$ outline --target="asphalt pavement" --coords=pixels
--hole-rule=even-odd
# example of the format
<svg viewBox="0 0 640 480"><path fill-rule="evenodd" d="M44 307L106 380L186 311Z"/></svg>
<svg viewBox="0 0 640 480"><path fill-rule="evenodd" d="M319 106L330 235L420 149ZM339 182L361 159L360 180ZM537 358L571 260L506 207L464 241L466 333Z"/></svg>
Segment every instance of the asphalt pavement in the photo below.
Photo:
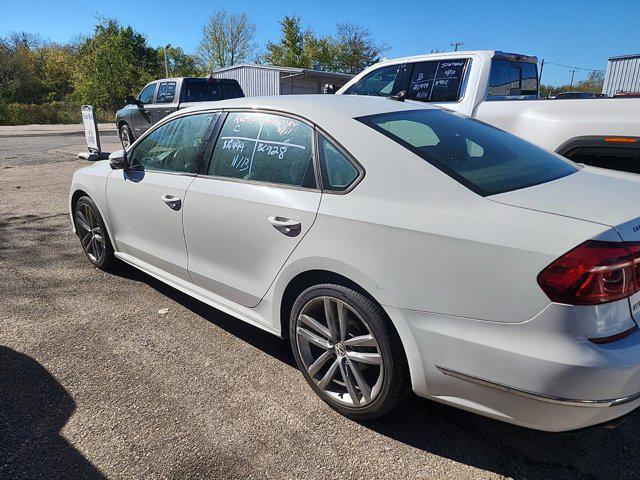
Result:
<svg viewBox="0 0 640 480"><path fill-rule="evenodd" d="M380 420L359 423L346 419L328 408L312 392L296 369L287 343L190 298L144 274L122 264L114 274L94 269L83 255L78 239L72 234L67 211L67 197L72 171L89 163L75 158L83 138L63 134L54 136L0 137L0 420L0 478L158 478L235 478L312 479L319 478L497 479L553 479L640 478L640 420L633 417L616 430L597 429L578 433L554 434L531 431L450 408L412 396L395 411ZM105 136L105 147L117 148L117 136Z"/></svg>

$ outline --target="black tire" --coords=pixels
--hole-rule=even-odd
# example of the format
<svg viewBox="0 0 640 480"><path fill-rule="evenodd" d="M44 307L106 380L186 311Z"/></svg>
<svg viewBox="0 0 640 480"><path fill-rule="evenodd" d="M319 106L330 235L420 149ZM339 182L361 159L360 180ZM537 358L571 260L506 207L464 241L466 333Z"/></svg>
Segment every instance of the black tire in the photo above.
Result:
<svg viewBox="0 0 640 480"><path fill-rule="evenodd" d="M131 129L127 123L123 123L119 129L119 136L124 147L128 148L135 140Z"/></svg>
<svg viewBox="0 0 640 480"><path fill-rule="evenodd" d="M102 270L110 270L113 266L116 259L113 250L104 222L94 202L87 196L82 196L76 203L74 210L74 221L76 229L76 233L79 238L85 254L91 263L96 267Z"/></svg>
<svg viewBox="0 0 640 480"><path fill-rule="evenodd" d="M321 284L307 289L299 295L292 308L289 321L291 346L298 367L308 383L318 396L332 408L343 415L356 420L364 420L376 418L386 414L406 398L410 391L410 377L406 358L400 338L383 309L368 297L352 289L336 284ZM375 397L371 396L370 403L358 405L346 405L340 401L334 392L328 392L332 385L337 389L339 381L332 380L327 390L320 389L321 379L325 374L325 367L316 373L316 380L312 379L301 355L308 357L310 350L308 346L303 348L299 343L307 340L302 336L298 339L298 326L308 329L308 325L299 318L304 307L306 313L318 302L325 302L324 298L336 299L345 304L350 311L347 316L354 325L359 322L364 324L377 343L376 347L339 347L337 342L328 350L331 356L327 363L346 361L345 367L349 367L349 352L359 348L379 352L382 359L381 364L384 368L382 379L377 381L374 389L377 393ZM348 389L344 377L345 370L341 367L338 374L342 380L344 390ZM355 376L347 372L347 376L352 376L351 386L356 385ZM358 388L355 396L363 391ZM318 352L323 350L314 346ZM311 363L313 357L306 362ZM330 365L326 371L332 370ZM373 370L374 377L378 374ZM336 352L331 352L332 347ZM360 399L365 399L363 394Z"/></svg>

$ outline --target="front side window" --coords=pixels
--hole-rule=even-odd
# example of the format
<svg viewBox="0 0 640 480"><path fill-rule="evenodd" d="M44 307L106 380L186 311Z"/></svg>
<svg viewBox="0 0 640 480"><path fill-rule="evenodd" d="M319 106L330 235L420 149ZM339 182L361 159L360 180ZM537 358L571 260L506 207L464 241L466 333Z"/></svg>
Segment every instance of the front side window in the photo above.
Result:
<svg viewBox="0 0 640 480"><path fill-rule="evenodd" d="M143 103L144 104L149 104L153 102L153 99L157 83L153 83L145 87L139 95L139 101Z"/></svg>
<svg viewBox="0 0 640 480"><path fill-rule="evenodd" d="M329 140L321 134L318 135L318 145L319 155L322 177L323 189L335 191L345 190L358 178L359 172L344 153L335 145Z"/></svg>
<svg viewBox="0 0 640 480"><path fill-rule="evenodd" d="M156 103L172 103L175 98L176 86L176 82L160 82L158 90Z"/></svg>
<svg viewBox="0 0 640 480"><path fill-rule="evenodd" d="M569 162L513 135L473 119L435 109L401 111L374 115L357 119L411 151L480 195L488 196L544 183L575 173L578 169Z"/></svg>
<svg viewBox="0 0 640 480"><path fill-rule="evenodd" d="M414 64L407 92L405 97L410 99L427 102L447 102L459 100L463 83L463 80L468 60L464 59L456 59L452 60L447 60L422 62Z"/></svg>
<svg viewBox="0 0 640 480"><path fill-rule="evenodd" d="M207 129L216 119L219 114L215 113L206 113L177 118L161 126L153 131L137 144L130 155L130 164L132 168L137 168L186 173L196 173L198 168L198 159Z"/></svg>
<svg viewBox="0 0 640 480"><path fill-rule="evenodd" d="M208 173L214 176L257 181L309 188L315 188L315 175L313 163L312 140L312 128L305 123L289 117L273 114L253 112L230 112L227 117L216 144Z"/></svg>
<svg viewBox="0 0 640 480"><path fill-rule="evenodd" d="M538 91L537 65L534 63L501 59L492 59L488 93L490 97L537 95Z"/></svg>
<svg viewBox="0 0 640 480"><path fill-rule="evenodd" d="M345 93L349 94L373 96L390 96L397 76L400 65L393 65L380 68L368 74L356 83L349 87Z"/></svg>

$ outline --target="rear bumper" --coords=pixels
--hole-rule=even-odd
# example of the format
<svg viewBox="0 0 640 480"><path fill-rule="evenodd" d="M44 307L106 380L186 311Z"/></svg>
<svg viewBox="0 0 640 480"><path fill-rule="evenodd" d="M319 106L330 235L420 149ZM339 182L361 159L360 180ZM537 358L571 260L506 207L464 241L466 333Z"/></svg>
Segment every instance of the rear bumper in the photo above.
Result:
<svg viewBox="0 0 640 480"><path fill-rule="evenodd" d="M640 330L614 343L599 345L590 342L587 337L571 330L576 320L567 321L562 312L569 307L552 304L535 318L523 323L511 324L484 321L405 310L395 311L406 321L421 359L409 358L409 362L419 361L425 382L413 382L415 391L418 395L497 419L535 429L551 431L568 431L605 423L628 414L640 405ZM623 302L619 313L624 313Z"/></svg>

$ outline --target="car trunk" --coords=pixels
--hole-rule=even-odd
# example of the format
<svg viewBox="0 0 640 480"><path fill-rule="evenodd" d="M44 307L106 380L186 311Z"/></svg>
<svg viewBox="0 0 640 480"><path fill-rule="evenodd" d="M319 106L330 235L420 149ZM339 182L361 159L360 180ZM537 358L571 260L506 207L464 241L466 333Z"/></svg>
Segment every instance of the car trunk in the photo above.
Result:
<svg viewBox="0 0 640 480"><path fill-rule="evenodd" d="M609 171L591 167L587 167L577 173L549 182L531 187L490 196L489 199L500 203L588 221L614 227L624 241L640 241L640 176Z"/></svg>
<svg viewBox="0 0 640 480"><path fill-rule="evenodd" d="M490 196L489 199L501 203L519 207L583 220L609 226L615 229L624 241L640 241L640 175L626 174L591 167L587 167L577 173L543 184L523 189ZM629 298L631 311L636 322L640 321L640 291Z"/></svg>

